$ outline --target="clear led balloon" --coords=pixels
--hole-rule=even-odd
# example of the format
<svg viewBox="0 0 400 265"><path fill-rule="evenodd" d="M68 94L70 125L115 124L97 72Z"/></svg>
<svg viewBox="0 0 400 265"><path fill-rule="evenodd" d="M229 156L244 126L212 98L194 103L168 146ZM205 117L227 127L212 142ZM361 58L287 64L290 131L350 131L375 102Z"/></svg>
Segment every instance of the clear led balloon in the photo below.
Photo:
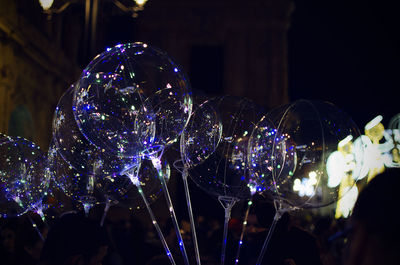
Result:
<svg viewBox="0 0 400 265"><path fill-rule="evenodd" d="M275 179L273 175L278 176L282 174L289 174L289 172L294 170L294 166L296 161L296 153L294 149L294 144L289 135L282 134L276 129L276 125L266 116L263 116L256 126L251 135L249 143L249 173L252 187L258 192L262 192L267 191L276 196Z"/></svg>
<svg viewBox="0 0 400 265"><path fill-rule="evenodd" d="M342 185L332 185L332 174L327 173L327 160L333 152L341 152L344 157L346 170L339 181L345 183L348 178L351 188L360 175L361 166L356 164L363 161L357 161L352 151L353 141L360 136L359 129L350 116L331 103L319 101L300 100L291 104L272 110L266 117L277 127L273 139L271 157L273 161L272 166L273 196L280 201L284 208L314 208L326 206L336 201L341 197Z"/></svg>
<svg viewBox="0 0 400 265"><path fill-rule="evenodd" d="M30 209L42 214L42 198L46 195L49 184L49 178L44 174L47 162L46 157L37 145L30 141L19 137L12 137L0 134L0 217L18 216L23 214Z"/></svg>
<svg viewBox="0 0 400 265"><path fill-rule="evenodd" d="M96 178L95 175L88 174L85 172L79 171L67 163L61 156L57 151L56 146L53 141L49 148L48 153L48 171L47 173L52 179L59 189L63 191L66 195L76 201L81 202L88 210L92 206L97 202L94 193L94 187Z"/></svg>
<svg viewBox="0 0 400 265"><path fill-rule="evenodd" d="M177 91L170 86L169 86L153 94L147 98L146 103L147 106L151 106L153 112L155 125L155 131L154 138L146 141L152 143L147 153L150 153L150 158L152 152L157 152L157 150L167 148L178 140L189 118L192 107L192 102L188 92L188 87L186 87L186 92Z"/></svg>
<svg viewBox="0 0 400 265"><path fill-rule="evenodd" d="M195 183L206 191L217 197L221 196L239 199L250 198L253 191L250 184L251 181L247 172L248 142L252 131L256 123L260 118L261 112L251 101L230 96L226 96L212 100L210 103L221 118L222 130L219 143L215 150L204 163L199 164L189 171L189 175ZM193 163L196 163L196 156L203 155L202 151L191 153L187 158ZM186 155L192 147L190 141L197 141L188 137L186 145ZM203 144L208 145L207 140L213 143L212 139L208 139L204 134L201 139L207 141ZM220 130L219 125L213 129ZM218 135L214 139L219 139Z"/></svg>
<svg viewBox="0 0 400 265"><path fill-rule="evenodd" d="M135 163L135 158L127 158L111 153L104 149L97 147L84 137L79 129L74 117L72 109L72 102L74 90L74 86L71 86L63 95L59 101L53 119L53 139L57 151L66 162L78 171L84 174L100 176L108 176L112 174L118 173Z"/></svg>
<svg viewBox="0 0 400 265"><path fill-rule="evenodd" d="M208 100L195 107L188 123L181 136L180 146L181 156L185 164L188 168L192 168L204 162L215 150L220 142L222 134L222 123L221 118L213 105L213 104L217 103L213 100Z"/></svg>
<svg viewBox="0 0 400 265"><path fill-rule="evenodd" d="M83 171L79 171L69 165L58 153L53 143L49 149L48 157L49 161L49 174L60 190L62 190L66 195L74 200L79 202L89 209L96 204L107 204L114 205L120 203L132 209L138 210L144 206L137 189L130 179L126 175L113 174L101 177L88 174ZM147 200L151 203L157 199L161 189L161 185L157 177L157 171L149 160L141 160L138 178ZM163 170L167 182L169 180L170 170L168 163L163 161Z"/></svg>
<svg viewBox="0 0 400 265"><path fill-rule="evenodd" d="M74 94L74 109L75 117L84 135L96 145L114 153L120 154L124 156L132 156L154 144L168 144L178 137L175 132L181 132L191 110L189 91L189 84L180 68L163 52L155 48L142 43L128 43L108 49L93 60L84 70Z"/></svg>

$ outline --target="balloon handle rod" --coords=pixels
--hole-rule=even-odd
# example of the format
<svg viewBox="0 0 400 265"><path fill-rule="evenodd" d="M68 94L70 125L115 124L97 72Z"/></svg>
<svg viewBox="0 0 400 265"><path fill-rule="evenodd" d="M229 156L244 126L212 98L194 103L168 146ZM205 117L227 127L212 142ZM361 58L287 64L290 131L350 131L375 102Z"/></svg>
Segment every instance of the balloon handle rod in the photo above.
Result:
<svg viewBox="0 0 400 265"><path fill-rule="evenodd" d="M140 182L135 174L136 173L131 173L134 172L135 172L134 168L130 174L129 171L127 174L132 182L136 187L143 201L144 202L153 224L157 232L161 242L172 265L176 265L175 261L169 248L165 238L158 223L147 199L142 189ZM136 172L137 173L137 169Z"/></svg>
<svg viewBox="0 0 400 265"><path fill-rule="evenodd" d="M101 220L100 225L102 228L104 224L104 222L108 212L111 205L111 200L110 202L109 198L106 199L106 203L103 213Z"/></svg>
<svg viewBox="0 0 400 265"><path fill-rule="evenodd" d="M167 205L174 228L178 239L178 243L182 254L185 265L189 265L189 261L182 236L180 232L180 230L179 226L173 206L171 198L168 189L167 184L163 175L161 164L161 161L158 159L152 159L153 164L157 171L159 176L158 177L161 183L162 188L166 201Z"/></svg>
<svg viewBox="0 0 400 265"><path fill-rule="evenodd" d="M279 210L277 210L274 217L273 221L267 235L256 263L256 265L260 265L263 259L265 253L268 246L273 233L275 229L276 225L282 214Z"/></svg>
<svg viewBox="0 0 400 265"><path fill-rule="evenodd" d="M231 210L234 205L238 200L236 198L232 197L223 196L219 196L218 199L225 211L225 217L223 235L222 243L221 256L221 265L224 265L225 261L226 247L228 231L228 226L231 215Z"/></svg>
<svg viewBox="0 0 400 265"><path fill-rule="evenodd" d="M197 265L201 265L200 255L199 252L198 243L195 225L192 208L188 183L188 179L187 181L188 176L188 172L186 166L183 170L182 175L184 186L186 199L188 210L190 223L191 227L193 243Z"/></svg>
<svg viewBox="0 0 400 265"><path fill-rule="evenodd" d="M237 265L239 261L239 258L241 247L243 243L243 239L245 230L247 223L247 221L249 213L252 203L252 201L250 200L247 205L247 208L245 214L244 220L242 226L242 231L240 237L237 251L235 259L235 265Z"/></svg>
<svg viewBox="0 0 400 265"><path fill-rule="evenodd" d="M29 219L34 229L35 229L39 236L43 243L45 240L42 234L37 226L37 225L29 215L28 214L28 219Z"/></svg>
<svg viewBox="0 0 400 265"><path fill-rule="evenodd" d="M45 216L43 212L43 205L41 201L39 203L32 208L32 210L40 216L44 224L48 227L48 226Z"/></svg>
<svg viewBox="0 0 400 265"><path fill-rule="evenodd" d="M86 218L87 217L89 216L89 212L91 208L92 205L89 203L84 203L83 205Z"/></svg>

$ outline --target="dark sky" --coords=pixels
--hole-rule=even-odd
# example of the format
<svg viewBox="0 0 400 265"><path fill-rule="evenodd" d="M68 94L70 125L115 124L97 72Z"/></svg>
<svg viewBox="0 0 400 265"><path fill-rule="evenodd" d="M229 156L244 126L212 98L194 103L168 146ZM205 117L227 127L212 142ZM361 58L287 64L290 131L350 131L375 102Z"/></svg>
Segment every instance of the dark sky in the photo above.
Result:
<svg viewBox="0 0 400 265"><path fill-rule="evenodd" d="M370 3L358 1L347 1L343 0L331 1L318 1L295 1L295 10L292 16L288 37L289 59L289 93L292 100L301 98L310 99L321 99L330 101L351 115L358 125L364 127L365 123L381 113L384 118L384 126L388 123L391 117L400 112L400 98L399 94L400 84L400 19L398 6L387 1L374 1Z"/></svg>

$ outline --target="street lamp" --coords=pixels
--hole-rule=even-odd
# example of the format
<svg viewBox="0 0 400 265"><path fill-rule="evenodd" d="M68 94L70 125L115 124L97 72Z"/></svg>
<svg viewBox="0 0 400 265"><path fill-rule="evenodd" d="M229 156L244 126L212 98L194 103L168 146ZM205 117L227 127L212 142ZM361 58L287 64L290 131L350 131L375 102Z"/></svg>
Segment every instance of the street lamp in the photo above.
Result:
<svg viewBox="0 0 400 265"><path fill-rule="evenodd" d="M145 5L146 4L148 0L133 0L131 1L133 5L127 6L118 0L107 0L110 2L114 3L115 7L116 6L124 12L131 13L133 17L137 17L138 16L138 12L143 10ZM47 14L50 19L52 14L57 14L62 12L71 4L77 2L79 2L79 0L74 0L64 1L64 4L59 7L53 7L54 0L39 0L39 2L42 8L43 8L43 12ZM84 0L86 1L86 7L88 4L88 2L99 2L97 1Z"/></svg>
<svg viewBox="0 0 400 265"><path fill-rule="evenodd" d="M50 9L50 8L52 5L54 1L55 0L39 0L41 7L42 5L43 10L47 10Z"/></svg>
<svg viewBox="0 0 400 265"><path fill-rule="evenodd" d="M94 49L95 42L96 36L96 31L99 0L75 0L61 1L64 3L62 5L57 7L57 0L54 7L54 0L38 0L43 9L43 11L47 16L48 20L51 20L53 14L57 14L61 13L69 7L73 3L85 2L85 13L84 36L84 56L86 59L91 56ZM111 2L122 11L125 13L130 13L134 18L138 17L138 12L143 10L145 5L148 0L132 0L130 1L132 4L128 6L118 0L103 0L106 1Z"/></svg>

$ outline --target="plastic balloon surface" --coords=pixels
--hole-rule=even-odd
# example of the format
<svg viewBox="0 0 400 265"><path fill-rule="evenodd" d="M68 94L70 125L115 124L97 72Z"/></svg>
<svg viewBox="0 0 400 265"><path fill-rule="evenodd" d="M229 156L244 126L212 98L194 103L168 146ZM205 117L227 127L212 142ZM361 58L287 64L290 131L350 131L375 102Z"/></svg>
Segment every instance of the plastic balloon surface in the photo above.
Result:
<svg viewBox="0 0 400 265"><path fill-rule="evenodd" d="M220 142L222 134L222 123L221 118L213 105L216 102L212 100L208 100L198 105L194 105L194 110L191 115L188 123L181 136L180 145L180 153L186 167L192 168L204 162L215 150Z"/></svg>
<svg viewBox="0 0 400 265"><path fill-rule="evenodd" d="M94 196L94 186L96 177L87 173L83 171L79 171L66 162L61 156L58 152L56 146L53 141L49 148L48 153L48 174L59 189L65 193L70 198L83 204L92 205L97 202Z"/></svg>
<svg viewBox="0 0 400 265"><path fill-rule="evenodd" d="M0 217L20 216L29 210L40 210L43 197L47 194L47 190L49 185L49 180L44 173L46 166L46 157L39 147L32 142L23 138L17 137L12 137L0 134Z"/></svg>
<svg viewBox="0 0 400 265"><path fill-rule="evenodd" d="M280 175L283 170L293 170L293 164L296 160L294 149L294 145L290 140L290 138L286 137L278 132L275 125L267 116L263 116L257 124L250 137L248 158L249 162L249 171L252 188L259 192L267 191L276 192L273 174Z"/></svg>
<svg viewBox="0 0 400 265"><path fill-rule="evenodd" d="M53 141L58 152L65 161L79 172L88 175L95 175L96 177L107 176L120 172L135 163L135 158L127 158L111 153L104 149L98 147L93 144L87 139L83 135L79 129L74 117L72 109L72 102L74 90L74 86L71 86L63 95L59 101L54 115L53 124Z"/></svg>
<svg viewBox="0 0 400 265"><path fill-rule="evenodd" d="M187 123L188 122L192 107L192 102L188 92L182 92L176 93L172 87L167 85L167 88L158 91L147 98L146 103L147 106L151 106L153 112L155 124L155 133L153 139L149 139L145 142L152 142L151 146L148 148L147 153L150 153L150 159L152 152L156 152L160 147L167 148L178 140Z"/></svg>
<svg viewBox="0 0 400 265"><path fill-rule="evenodd" d="M211 101L207 104L212 104L212 108L216 110L221 118L222 132L220 141L214 152L209 156L205 162L197 165L189 171L189 175L195 183L207 192L217 197L228 197L238 199L245 199L250 198L253 192L248 172L248 142L252 131L256 123L260 118L262 112L251 101L230 96L225 96ZM195 152L190 156L191 161L195 161L197 155Z"/></svg>
<svg viewBox="0 0 400 265"><path fill-rule="evenodd" d="M358 178L362 167L358 163L363 161L356 161L353 151L353 141L360 136L359 129L350 116L331 103L319 101L299 100L291 104L277 108L268 113L267 117L276 127L277 131L274 137L271 158L273 158L272 169L272 178L268 185L273 184L272 192L275 199L279 200L284 208L315 208L328 205L336 201L344 195L340 193L346 187L354 185ZM346 170L339 173L327 174L327 161L332 153L343 155L343 166ZM339 175L339 180L332 180ZM281 157L275 160L275 156Z"/></svg>
<svg viewBox="0 0 400 265"><path fill-rule="evenodd" d="M100 177L81 172L72 167L67 163L63 159L57 152L54 143L49 149L49 173L52 179L59 189L63 191L70 198L85 205L92 206L96 204L109 203L112 205L120 203L132 209L140 209L143 205L141 199L136 187L126 175L114 174ZM149 202L153 202L158 196L161 190L160 182L157 178L158 175L150 160L143 160L139 166L139 172L138 179ZM163 171L167 180L169 179L170 173L169 165L163 162Z"/></svg>
<svg viewBox="0 0 400 265"><path fill-rule="evenodd" d="M111 152L131 157L155 144L167 144L179 137L174 133L182 130L190 111L190 99L188 89L188 82L179 67L163 52L155 48L142 43L129 43L113 47L96 57L84 70L74 94L74 109L75 117L84 135L96 145Z"/></svg>

